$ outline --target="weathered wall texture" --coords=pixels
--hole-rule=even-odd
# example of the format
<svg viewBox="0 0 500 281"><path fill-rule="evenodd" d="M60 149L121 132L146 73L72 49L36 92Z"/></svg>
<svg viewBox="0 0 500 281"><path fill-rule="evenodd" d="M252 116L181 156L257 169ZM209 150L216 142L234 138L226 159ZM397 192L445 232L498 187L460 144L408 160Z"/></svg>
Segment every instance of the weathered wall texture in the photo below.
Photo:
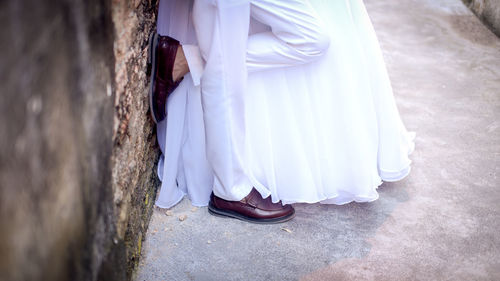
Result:
<svg viewBox="0 0 500 281"><path fill-rule="evenodd" d="M112 16L115 28L114 54L116 59L115 68L115 116L113 132L114 149L113 154L113 174L112 178L116 215L118 219L117 232L120 239L125 239L129 266L128 275L136 265L140 255L142 242L145 236L148 223L152 213L158 182L156 174L156 165L159 154L153 123L149 113L148 86L148 80L146 76L146 69L149 34L156 26L156 0L142 0L128 1L112 0Z"/></svg>
<svg viewBox="0 0 500 281"><path fill-rule="evenodd" d="M113 98L111 93L113 69L113 32L110 17L110 5L96 0L63 1L12 0L0 2L1 63L0 68L0 230L0 280L89 280L97 278L98 269L113 238L113 218L111 184L111 171L109 163L112 147Z"/></svg>
<svg viewBox="0 0 500 281"><path fill-rule="evenodd" d="M489 26L496 35L500 37L500 0L462 0L484 23Z"/></svg>
<svg viewBox="0 0 500 281"><path fill-rule="evenodd" d="M148 223L157 184L154 167L158 155L152 123L147 113L145 58L147 35L154 25L156 1L82 0L6 0L0 2L0 280L128 280L140 254L142 238Z"/></svg>

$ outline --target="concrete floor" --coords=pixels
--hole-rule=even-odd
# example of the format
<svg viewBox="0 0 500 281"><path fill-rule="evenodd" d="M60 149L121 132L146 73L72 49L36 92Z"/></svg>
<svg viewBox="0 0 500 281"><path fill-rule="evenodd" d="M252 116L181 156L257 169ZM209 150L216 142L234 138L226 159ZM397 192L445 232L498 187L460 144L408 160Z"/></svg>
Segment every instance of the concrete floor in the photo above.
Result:
<svg viewBox="0 0 500 281"><path fill-rule="evenodd" d="M408 129L417 132L417 147L413 156L413 169L410 177L400 183L384 184L380 189L380 199L373 203L338 206L296 204L297 215L295 219L282 225L261 226L210 216L205 208L193 208L186 199L173 209L170 217L161 209L155 210L143 250L143 258L135 280L434 280L500 280L500 41L471 14L459 0L365 0L383 49L400 111ZM177 218L183 215L188 217L182 222Z"/></svg>

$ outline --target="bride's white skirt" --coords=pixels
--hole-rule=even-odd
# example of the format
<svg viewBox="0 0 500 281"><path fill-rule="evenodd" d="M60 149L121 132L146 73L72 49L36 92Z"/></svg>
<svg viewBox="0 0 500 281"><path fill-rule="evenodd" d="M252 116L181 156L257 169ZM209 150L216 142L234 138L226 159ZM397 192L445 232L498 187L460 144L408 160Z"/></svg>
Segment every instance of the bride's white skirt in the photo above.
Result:
<svg viewBox="0 0 500 281"><path fill-rule="evenodd" d="M407 132L400 118L394 99L390 83L376 36L362 1L356 0L322 1L313 0L312 4L329 27L331 42L327 54L318 61L307 65L253 73L249 77L246 101L247 172L252 182L261 190L266 189L270 191L273 201L344 204L350 202L368 202L378 199L377 187L384 181L398 181L410 173L410 161L408 156L414 149L414 134ZM156 204L161 207L172 207L187 194L195 206L207 205L213 182L213 174L206 158L204 141L205 137L200 89L194 85L191 75L187 75L179 87L171 96L168 103L168 116L166 120L158 124L158 139L163 153L158 168L158 173L162 183L160 195ZM171 25L166 32L188 42L193 39L189 35L172 32ZM263 27L254 22L254 32Z"/></svg>

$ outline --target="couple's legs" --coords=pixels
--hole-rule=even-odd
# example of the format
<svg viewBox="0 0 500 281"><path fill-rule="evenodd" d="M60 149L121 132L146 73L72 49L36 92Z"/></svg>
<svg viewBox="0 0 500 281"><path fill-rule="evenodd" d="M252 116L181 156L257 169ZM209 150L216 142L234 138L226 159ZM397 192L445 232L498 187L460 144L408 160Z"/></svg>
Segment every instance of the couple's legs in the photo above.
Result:
<svg viewBox="0 0 500 281"><path fill-rule="evenodd" d="M308 63L320 57L328 47L329 41L327 36L322 32L323 28L319 18L306 0L290 0L284 1L262 0L196 0L193 11L193 18L201 53L206 62L201 84L207 147L207 157L214 171L214 194L227 200L237 201L249 194L253 186L247 176L244 163L245 132L244 111L244 99L246 88L247 73L249 72ZM248 36L250 16L271 27L273 32L261 33Z"/></svg>
<svg viewBox="0 0 500 281"><path fill-rule="evenodd" d="M329 46L329 37L323 32L324 28L319 17L307 0L289 0L285 1L265 0L242 0L238 1L202 0L195 0L195 5L193 13L193 17L202 54L205 60L208 58L211 46L217 35L213 28L226 29L221 36L230 35L234 38L224 38L228 41L220 43L231 47L238 39L246 43L246 64L248 72L252 72L269 69L303 64L308 63L322 56ZM254 34L248 37L244 29L248 30L250 20L249 13L252 18L271 27L273 31Z"/></svg>
<svg viewBox="0 0 500 281"><path fill-rule="evenodd" d="M253 18L271 27L272 31L252 35L248 37L247 54L247 64L248 72L252 72L269 69L283 67L299 65L311 62L321 57L328 48L329 44L329 37L323 32L324 28L319 17L307 0L288 0L284 1L262 0L250 0L250 13Z"/></svg>

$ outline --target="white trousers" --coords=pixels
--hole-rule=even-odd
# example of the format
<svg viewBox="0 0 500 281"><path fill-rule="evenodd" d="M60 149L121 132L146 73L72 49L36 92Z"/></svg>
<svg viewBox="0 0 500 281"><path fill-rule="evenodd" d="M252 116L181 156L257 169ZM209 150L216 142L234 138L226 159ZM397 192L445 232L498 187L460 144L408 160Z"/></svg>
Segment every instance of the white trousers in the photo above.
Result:
<svg viewBox="0 0 500 281"><path fill-rule="evenodd" d="M325 24L324 29L307 3L288 1L244 1L224 0L218 1L198 0L193 12L194 0L162 0L159 7L158 32L163 35L169 35L181 41L191 71L168 99L168 117L157 125L158 139L162 154L158 166L158 172L162 185L156 205L165 208L171 207L187 195L195 206L206 206L212 191L223 198L237 200L246 194L252 185L265 197L270 194L274 202L344 204L350 202L370 202L378 198L377 187L384 181L398 181L409 174L411 161L408 156L414 148L414 135L407 132L398 112L380 47L362 0L329 1L321 0L308 0ZM268 71L258 71L277 67Z"/></svg>
<svg viewBox="0 0 500 281"><path fill-rule="evenodd" d="M213 191L217 196L229 200L240 200L248 194L254 185L265 198L271 193L253 183L247 174L245 150L245 122L244 105L247 86L247 73L308 63L321 57L329 46L329 37L323 32L324 28L319 18L307 0L289 0L285 1L265 0L195 0L193 11L193 22L201 54L205 63L202 75L195 67L191 67L192 77L201 77L201 88L204 123L206 132L206 147L207 159L215 174ZM270 27L270 31L249 35L250 17ZM194 51L186 47L188 61L193 61Z"/></svg>

